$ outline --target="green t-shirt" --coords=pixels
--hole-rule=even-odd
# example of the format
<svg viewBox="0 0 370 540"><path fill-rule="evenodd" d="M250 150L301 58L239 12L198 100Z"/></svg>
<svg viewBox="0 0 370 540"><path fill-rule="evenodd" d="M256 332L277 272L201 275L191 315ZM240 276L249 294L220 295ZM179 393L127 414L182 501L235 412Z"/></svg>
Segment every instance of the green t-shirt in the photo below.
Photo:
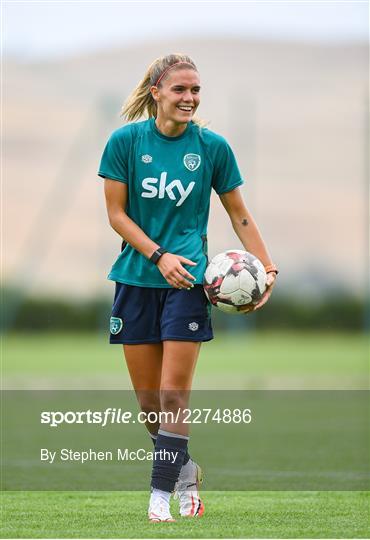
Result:
<svg viewBox="0 0 370 540"><path fill-rule="evenodd" d="M197 263L194 267L185 267L197 278L194 283L201 284L207 263L207 228L209 213L211 188L220 194L230 191L243 183L233 152L224 138L214 132L190 122L182 135L175 137L164 136L156 127L154 117L146 121L128 124L114 131L105 147L98 172L99 176L128 184L128 200L126 213L150 238L169 252L183 256ZM147 287L171 287L155 265L127 243L109 273L108 279L132 285Z"/></svg>

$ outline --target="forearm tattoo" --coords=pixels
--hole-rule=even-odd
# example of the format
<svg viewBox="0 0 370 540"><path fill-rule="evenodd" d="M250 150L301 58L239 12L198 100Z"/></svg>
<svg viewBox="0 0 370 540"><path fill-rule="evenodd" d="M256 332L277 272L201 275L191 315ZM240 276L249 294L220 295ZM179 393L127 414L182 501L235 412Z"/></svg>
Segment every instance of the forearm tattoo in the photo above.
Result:
<svg viewBox="0 0 370 540"><path fill-rule="evenodd" d="M248 224L248 221L245 217L242 221L242 225L245 226L249 225Z"/></svg>

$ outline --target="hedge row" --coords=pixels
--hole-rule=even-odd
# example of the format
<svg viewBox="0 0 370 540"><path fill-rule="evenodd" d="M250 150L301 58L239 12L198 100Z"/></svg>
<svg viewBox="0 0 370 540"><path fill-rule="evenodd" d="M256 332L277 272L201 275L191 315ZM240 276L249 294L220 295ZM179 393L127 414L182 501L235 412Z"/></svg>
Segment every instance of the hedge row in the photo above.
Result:
<svg viewBox="0 0 370 540"><path fill-rule="evenodd" d="M366 302L362 299L343 293L327 297L315 302L302 299L291 298L275 295L264 308L252 315L244 316L228 315L220 312L216 309L212 310L213 325L217 328L244 328L248 326L264 329L308 329L338 331L360 331L369 326L369 312L366 308ZM29 298L6 292L2 297L2 330L35 331L95 331L108 328L111 306L110 301L105 299L97 299L81 302L66 299L40 298Z"/></svg>

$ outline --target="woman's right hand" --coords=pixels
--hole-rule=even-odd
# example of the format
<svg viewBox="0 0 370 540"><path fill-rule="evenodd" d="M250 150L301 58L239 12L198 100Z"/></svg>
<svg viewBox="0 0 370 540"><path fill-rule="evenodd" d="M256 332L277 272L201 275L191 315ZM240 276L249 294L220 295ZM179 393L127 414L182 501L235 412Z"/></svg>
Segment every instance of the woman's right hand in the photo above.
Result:
<svg viewBox="0 0 370 540"><path fill-rule="evenodd" d="M194 286L191 280L196 280L196 278L189 273L183 266L182 263L191 266L196 266L196 263L184 257L167 252L161 256L157 264L157 266L163 276L170 285L175 288L182 289L182 288L189 289Z"/></svg>

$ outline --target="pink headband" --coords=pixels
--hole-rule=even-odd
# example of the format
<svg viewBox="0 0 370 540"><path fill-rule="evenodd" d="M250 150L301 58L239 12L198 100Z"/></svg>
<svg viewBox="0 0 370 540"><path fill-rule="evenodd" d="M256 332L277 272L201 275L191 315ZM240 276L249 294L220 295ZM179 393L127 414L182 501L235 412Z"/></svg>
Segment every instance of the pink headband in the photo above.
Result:
<svg viewBox="0 0 370 540"><path fill-rule="evenodd" d="M195 69L195 66L192 64L188 62L184 61L180 61L171 65L167 68L165 69L156 82L154 86L158 86L158 85L162 79L172 68L182 64L186 64L190 66L194 69Z"/></svg>

